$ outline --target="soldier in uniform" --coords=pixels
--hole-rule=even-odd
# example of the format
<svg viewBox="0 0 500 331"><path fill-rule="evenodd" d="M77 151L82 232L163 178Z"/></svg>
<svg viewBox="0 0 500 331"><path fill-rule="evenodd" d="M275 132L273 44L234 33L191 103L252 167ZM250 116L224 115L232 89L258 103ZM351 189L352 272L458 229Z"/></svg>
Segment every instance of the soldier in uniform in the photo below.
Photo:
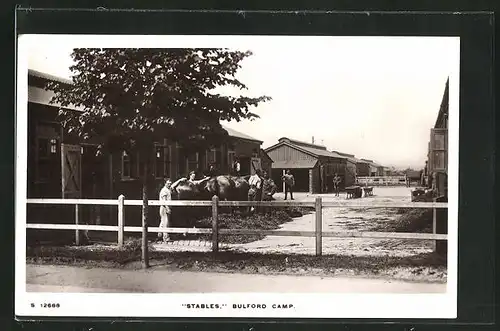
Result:
<svg viewBox="0 0 500 331"><path fill-rule="evenodd" d="M273 180L269 177L269 174L265 171L263 172L262 191L262 201L271 201L273 200L273 196L276 192L277 191L277 187ZM269 209L268 207L264 207L264 211L267 213Z"/></svg>

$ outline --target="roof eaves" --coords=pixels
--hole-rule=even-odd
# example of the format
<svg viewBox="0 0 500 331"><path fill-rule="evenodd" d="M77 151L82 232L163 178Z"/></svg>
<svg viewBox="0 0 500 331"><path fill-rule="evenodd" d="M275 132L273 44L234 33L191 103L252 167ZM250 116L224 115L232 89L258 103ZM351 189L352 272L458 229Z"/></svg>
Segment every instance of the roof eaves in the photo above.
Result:
<svg viewBox="0 0 500 331"><path fill-rule="evenodd" d="M227 131L229 135L230 136L234 138L250 141L257 142L261 144L264 142L248 135L223 125L221 125L223 129Z"/></svg>
<svg viewBox="0 0 500 331"><path fill-rule="evenodd" d="M291 143L301 145L305 145L302 147L305 147L322 150L327 150L326 146L316 144L289 138L287 137L282 137L277 140L279 141L285 139L290 141Z"/></svg>
<svg viewBox="0 0 500 331"><path fill-rule="evenodd" d="M445 88L440 106L439 112L435 122L434 128L437 128L439 125L439 123L442 119L448 109L449 95L449 76L446 82L445 87Z"/></svg>
<svg viewBox="0 0 500 331"><path fill-rule="evenodd" d="M31 76L48 80L56 81L62 83L69 84L73 84L73 81L69 79L45 73L32 69L28 69L28 75Z"/></svg>

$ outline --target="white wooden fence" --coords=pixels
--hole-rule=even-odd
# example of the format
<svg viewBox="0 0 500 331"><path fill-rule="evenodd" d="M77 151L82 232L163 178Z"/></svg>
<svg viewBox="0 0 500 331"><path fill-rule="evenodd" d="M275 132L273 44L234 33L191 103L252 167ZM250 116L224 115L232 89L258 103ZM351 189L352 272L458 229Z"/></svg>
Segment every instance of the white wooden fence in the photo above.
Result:
<svg viewBox="0 0 500 331"><path fill-rule="evenodd" d="M371 186L402 186L406 185L406 177L404 176L372 176L368 177L357 177L355 181L359 184Z"/></svg>
<svg viewBox="0 0 500 331"><path fill-rule="evenodd" d="M117 200L97 199L27 199L27 204L36 204L75 205L75 224L41 224L27 223L26 228L31 229L75 230L75 242L79 246L79 231L84 230L117 232L117 240L119 247L123 246L125 232L143 232L143 265L148 266L146 237L148 232L161 233L212 234L212 251L217 253L219 246L218 234L233 235L257 235L315 237L316 243L316 256L322 255L322 237L351 238L407 239L428 240L447 240L447 234L436 234L436 209L449 207L446 202L366 202L362 200L356 201L323 201L321 197L316 197L315 201L273 201L269 202L241 201L220 201L215 195L211 201L183 201L175 200L169 201L149 200L149 206L158 206L163 205L189 207L212 207L212 228L165 228L142 226L125 226L125 213L124 206L142 206L143 200L126 200L122 194ZM322 211L323 207L378 208L430 208L434 209L433 226L433 233L372 232L348 231L322 231ZM261 207L315 207L315 228L310 231L260 230L252 229L219 229L218 218L219 207L225 206L242 207L256 206ZM118 221L116 226L104 225L92 225L80 224L79 213L79 205L118 205Z"/></svg>

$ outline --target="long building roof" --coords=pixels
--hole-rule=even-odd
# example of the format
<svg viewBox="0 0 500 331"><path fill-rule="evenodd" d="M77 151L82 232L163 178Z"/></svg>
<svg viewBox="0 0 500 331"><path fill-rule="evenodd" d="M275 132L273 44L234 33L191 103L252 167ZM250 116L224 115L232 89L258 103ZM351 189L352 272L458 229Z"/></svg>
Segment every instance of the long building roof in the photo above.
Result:
<svg viewBox="0 0 500 331"><path fill-rule="evenodd" d="M263 141L257 139L244 133L238 131L223 125L221 126L227 131L230 136L242 139L253 141L257 142L262 143Z"/></svg>
<svg viewBox="0 0 500 331"><path fill-rule="evenodd" d="M42 104L57 107L61 106L57 104L51 104L50 101L54 94L52 91L48 91L42 88L34 86L28 86L28 101L30 102ZM71 80L30 69L28 69L28 75L50 81L55 81L70 84L74 83ZM261 144L263 141L257 139L246 134L233 129L223 125L221 126L228 132L229 136L233 137L257 142ZM66 108L79 111L83 111L84 109L80 107L67 106Z"/></svg>
<svg viewBox="0 0 500 331"><path fill-rule="evenodd" d="M65 78L57 76L31 69L28 69L28 75L31 76L41 78L47 80L55 81L68 84L73 84L72 80Z"/></svg>
<svg viewBox="0 0 500 331"><path fill-rule="evenodd" d="M333 151L331 152L336 153L342 156L344 156L350 161L354 163L359 163L360 159L356 158L354 154L349 154L337 151Z"/></svg>
<svg viewBox="0 0 500 331"><path fill-rule="evenodd" d="M311 154L317 157L322 156L326 157L342 159L346 159L346 157L332 152L328 151L325 146L308 143L297 140L292 139L285 137L279 138L279 143L269 147L264 150L267 152L284 144L288 145L292 147L303 151L309 154Z"/></svg>
<svg viewBox="0 0 500 331"><path fill-rule="evenodd" d="M445 85L445 89L443 95L440 107L436 121L434 127L436 128L440 127L440 123L443 121L445 116L448 116L449 106L449 78L448 78Z"/></svg>

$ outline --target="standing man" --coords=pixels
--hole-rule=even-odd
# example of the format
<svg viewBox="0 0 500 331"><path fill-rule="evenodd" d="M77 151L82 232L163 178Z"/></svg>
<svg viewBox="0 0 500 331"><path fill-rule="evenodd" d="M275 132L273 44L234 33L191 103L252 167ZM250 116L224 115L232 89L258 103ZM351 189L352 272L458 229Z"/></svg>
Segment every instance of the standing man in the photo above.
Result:
<svg viewBox="0 0 500 331"><path fill-rule="evenodd" d="M266 171L263 172L262 191L262 201L271 201L273 200L273 196L276 192L277 191L277 187L273 180L271 179ZM264 207L265 212L269 211L268 210L268 207Z"/></svg>
<svg viewBox="0 0 500 331"><path fill-rule="evenodd" d="M335 196L339 196L339 188L341 180L341 179L336 172L333 178L333 185Z"/></svg>
<svg viewBox="0 0 500 331"><path fill-rule="evenodd" d="M285 174L282 178L282 180L285 184L285 199L283 200L287 200L288 191L289 193L290 191L290 196L291 200L294 200L293 195L293 189L295 184L294 177L291 173L292 172L288 169Z"/></svg>
<svg viewBox="0 0 500 331"><path fill-rule="evenodd" d="M172 200L172 192L175 188L183 179L179 179L179 180L172 184L171 178L165 178L165 182L164 187L160 190L159 197L159 201L168 201ZM171 210L170 206L165 205L161 205L159 212L161 219L159 227L162 228L169 228L171 221ZM165 243L170 241L170 237L168 233L158 233L158 239L161 240Z"/></svg>
<svg viewBox="0 0 500 331"><path fill-rule="evenodd" d="M210 164L208 172L208 176L210 177L214 177L217 176L217 171L214 164Z"/></svg>
<svg viewBox="0 0 500 331"><path fill-rule="evenodd" d="M260 169L257 169L254 175L250 176L250 177L248 182L250 187L248 193L248 201L260 201L261 199L262 185L261 173ZM249 211L252 212L255 210L255 207L250 207Z"/></svg>

